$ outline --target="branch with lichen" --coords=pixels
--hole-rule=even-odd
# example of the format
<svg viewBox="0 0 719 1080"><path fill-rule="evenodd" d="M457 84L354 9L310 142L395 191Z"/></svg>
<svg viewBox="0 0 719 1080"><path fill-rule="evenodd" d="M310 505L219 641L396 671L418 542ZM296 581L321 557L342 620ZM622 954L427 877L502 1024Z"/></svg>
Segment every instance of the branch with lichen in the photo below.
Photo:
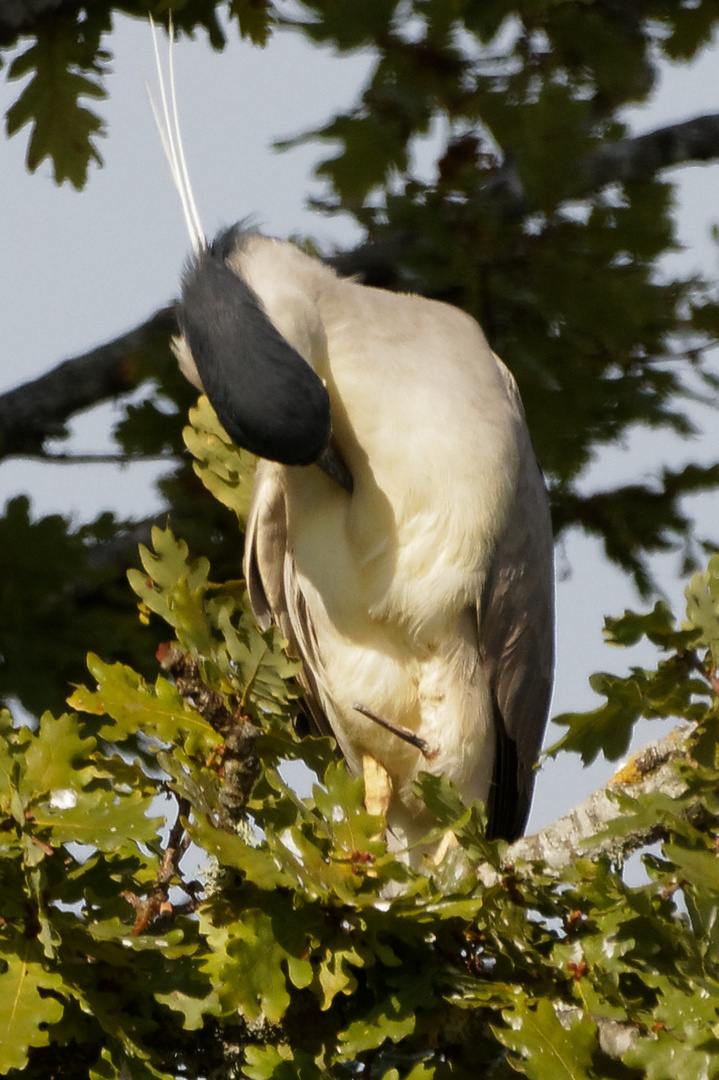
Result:
<svg viewBox="0 0 719 1080"><path fill-rule="evenodd" d="M674 799L680 799L688 793L688 784L682 777L677 764L689 760L689 745L693 727L682 724L665 737L649 744L631 757L614 775L603 788L599 789L567 814L533 835L523 837L508 847L503 863L521 875L525 863L527 873L531 872L531 863L542 862L551 870L560 870L579 858L597 859L604 855L613 860L622 860L637 850L657 841L662 836L662 826L657 824L616 836L610 829L611 825L627 815L626 805L622 805L621 795L635 800L641 796L660 791ZM481 881L488 886L500 880L500 874L484 863L477 871Z"/></svg>
<svg viewBox="0 0 719 1080"><path fill-rule="evenodd" d="M202 677L200 666L196 660L176 646L163 645L158 652L159 666L173 678L178 691L211 725L224 739L221 774L220 813L222 824L233 831L243 816L246 803L259 770L259 760L255 751L255 741L259 730L239 711L229 712L221 695L207 686Z"/></svg>

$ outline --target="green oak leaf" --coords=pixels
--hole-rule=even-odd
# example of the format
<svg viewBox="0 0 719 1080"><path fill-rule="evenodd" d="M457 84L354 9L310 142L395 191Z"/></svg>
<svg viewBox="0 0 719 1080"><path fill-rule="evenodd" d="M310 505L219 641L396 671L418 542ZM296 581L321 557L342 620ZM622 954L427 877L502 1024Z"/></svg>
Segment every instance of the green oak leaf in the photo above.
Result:
<svg viewBox="0 0 719 1080"><path fill-rule="evenodd" d="M10 1069L22 1069L27 1064L29 1048L49 1045L49 1036L47 1026L58 1022L63 1015L63 1005L54 994L63 992L63 980L59 974L50 970L39 943L5 926L0 933L0 960L7 966L0 974L0 1071L4 1076Z"/></svg>
<svg viewBox="0 0 719 1080"><path fill-rule="evenodd" d="M193 465L194 471L210 492L222 503L237 514L239 521L244 525L249 510L255 469L257 461L256 457L235 444L224 430L206 396L201 395L196 406L189 411L190 425L184 428L183 437L186 445L196 460Z"/></svg>
<svg viewBox="0 0 719 1080"><path fill-rule="evenodd" d="M512 1065L532 1080L545 1080L550 1077L554 1080L593 1080L595 1074L591 1059L598 1046L596 1024L587 1017L576 1020L567 1029L561 1024L550 1001L540 1000L533 1004L523 998L517 1000L512 1009L503 1011L503 1016L508 1026L492 1028L500 1041L516 1055Z"/></svg>

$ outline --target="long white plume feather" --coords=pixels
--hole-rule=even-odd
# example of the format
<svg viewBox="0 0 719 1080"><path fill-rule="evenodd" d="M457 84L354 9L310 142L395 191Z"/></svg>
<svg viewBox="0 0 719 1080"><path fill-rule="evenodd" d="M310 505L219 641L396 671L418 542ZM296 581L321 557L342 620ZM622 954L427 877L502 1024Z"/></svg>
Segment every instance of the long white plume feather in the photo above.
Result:
<svg viewBox="0 0 719 1080"><path fill-rule="evenodd" d="M157 41L157 29L151 15L149 15L160 95L161 114L157 107L149 87L148 93L154 118L176 190L180 197L184 219L195 254L199 253L207 247L207 243L196 206L186 162L180 128L175 85L173 51L173 30L171 20L168 29L168 42L169 99Z"/></svg>

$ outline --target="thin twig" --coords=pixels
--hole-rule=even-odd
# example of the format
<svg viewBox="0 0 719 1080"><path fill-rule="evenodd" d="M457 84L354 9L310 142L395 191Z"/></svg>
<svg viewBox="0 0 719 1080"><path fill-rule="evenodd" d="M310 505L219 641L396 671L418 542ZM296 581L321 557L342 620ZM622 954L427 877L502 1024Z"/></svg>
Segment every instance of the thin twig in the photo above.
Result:
<svg viewBox="0 0 719 1080"><path fill-rule="evenodd" d="M430 759L436 756L437 751L430 750L429 745L425 740L409 729L399 724L390 721L374 713L363 705L354 704L353 709L391 733L419 750L426 759Z"/></svg>
<svg viewBox="0 0 719 1080"><path fill-rule="evenodd" d="M110 454L94 453L72 454L58 454L39 452L33 453L21 453L16 456L22 459L40 462L46 464L68 464L72 465L85 464L111 464L130 465L134 463L155 462L177 462L179 455L172 453L142 454Z"/></svg>
<svg viewBox="0 0 719 1080"><path fill-rule="evenodd" d="M186 833L183 819L188 817L191 807L188 799L181 797L177 797L178 810L176 819L170 831L162 860L152 891L149 896L142 898L126 890L120 894L135 910L137 915L129 936L138 936L146 930L150 924L158 915L172 912L173 908L169 901L169 887L173 878L179 875L179 865L190 843L189 837Z"/></svg>

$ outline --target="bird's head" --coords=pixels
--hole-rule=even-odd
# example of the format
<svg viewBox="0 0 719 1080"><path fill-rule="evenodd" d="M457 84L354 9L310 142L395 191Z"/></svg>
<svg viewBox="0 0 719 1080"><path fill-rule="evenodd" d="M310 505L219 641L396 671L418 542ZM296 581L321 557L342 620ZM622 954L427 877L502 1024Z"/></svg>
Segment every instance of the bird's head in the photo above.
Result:
<svg viewBox="0 0 719 1080"><path fill-rule="evenodd" d="M204 390L226 430L236 443L256 455L288 465L306 465L317 461L327 449L330 437L330 402L326 388L311 366L278 331L255 292L237 270L238 260L227 261L241 249L247 235L239 225L220 234L211 244L200 247L184 271L179 316L182 337L176 349L187 370L190 356Z"/></svg>
<svg viewBox="0 0 719 1080"><path fill-rule="evenodd" d="M260 456L287 465L308 465L325 458L330 440L330 400L324 385L307 361L279 331L245 277L236 257L249 235L241 224L223 232L208 245L197 212L181 140L172 57L172 22L169 26L169 96L167 90L154 27L151 19L161 102L160 109L151 101L161 140L180 199L194 254L184 271L179 316L181 335L173 344L184 373L204 390L226 431L240 446Z"/></svg>

